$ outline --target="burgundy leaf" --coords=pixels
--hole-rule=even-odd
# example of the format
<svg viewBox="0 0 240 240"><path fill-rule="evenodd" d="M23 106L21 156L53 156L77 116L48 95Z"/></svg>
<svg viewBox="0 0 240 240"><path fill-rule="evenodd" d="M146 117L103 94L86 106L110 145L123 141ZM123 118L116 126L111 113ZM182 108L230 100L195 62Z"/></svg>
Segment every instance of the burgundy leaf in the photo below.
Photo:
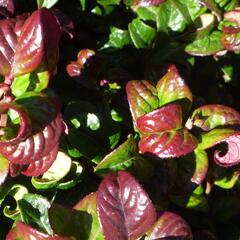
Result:
<svg viewBox="0 0 240 240"><path fill-rule="evenodd" d="M211 105L205 105L195 110L192 115L191 118L190 129L192 126L196 126L206 131L207 131L211 130L216 127L228 125L240 125L240 114L235 110L229 107L223 105L213 104Z"/></svg>
<svg viewBox="0 0 240 240"><path fill-rule="evenodd" d="M156 88L157 88L157 92L160 103L160 106L179 100L184 101L183 103L182 101L183 111L187 110L191 107L192 101L192 94L189 88L179 74L177 69L175 65L170 65L168 69L168 71L159 81Z"/></svg>
<svg viewBox="0 0 240 240"><path fill-rule="evenodd" d="M168 237L185 237L188 239L192 239L192 234L191 230L189 226L184 219L182 219L179 215L169 212L165 211L167 212L164 212L153 226L149 232L148 230L148 238L147 236L146 240L164 239Z"/></svg>
<svg viewBox="0 0 240 240"><path fill-rule="evenodd" d="M41 8L33 13L26 21L23 26L16 49L16 51L13 60L11 72L14 76L23 74L31 72L37 68L42 62L45 57L50 71L50 72L55 70L58 54L58 44L60 37L60 29L59 25L51 11L45 8Z"/></svg>
<svg viewBox="0 0 240 240"><path fill-rule="evenodd" d="M126 86L126 90L129 104L134 124L137 118L144 115L149 112L153 111L159 107L159 101L157 96L157 92L156 90L151 84L144 80L142 81L135 80L133 81L129 81Z"/></svg>
<svg viewBox="0 0 240 240"><path fill-rule="evenodd" d="M226 152L221 152L220 150L216 150L214 154L214 159L216 163L217 164L223 167L228 167L236 165L240 163L240 133L237 133L223 140L222 142L226 143L228 148Z"/></svg>
<svg viewBox="0 0 240 240"><path fill-rule="evenodd" d="M101 183L98 189L97 194L97 207L99 219L103 230L104 235L106 240L124 239L135 240L146 232L152 225L156 219L156 213L153 205L147 194L136 180L136 179L126 172L120 171L117 176L111 173L107 175Z"/></svg>
<svg viewBox="0 0 240 240"><path fill-rule="evenodd" d="M195 149L197 145L197 141L194 136L189 133L188 131L183 129L184 130L178 130L166 131L158 134L144 135L139 142L139 147L140 153L147 154L152 154L157 156L160 158L168 158L179 157L187 154L191 152Z"/></svg>
<svg viewBox="0 0 240 240"><path fill-rule="evenodd" d="M7 75L9 74L11 70L11 66L15 52L16 47L17 43L17 35L15 31L16 23L16 21L12 19L7 19L5 20L0 20L0 44L1 48L0 49L0 74L3 75Z"/></svg>
<svg viewBox="0 0 240 240"><path fill-rule="evenodd" d="M79 64L77 63L79 62L73 61L71 62L67 65L66 70L69 76L72 77L76 77L80 76L81 72L81 68Z"/></svg>
<svg viewBox="0 0 240 240"><path fill-rule="evenodd" d="M30 226L18 221L15 228L14 226L14 228L10 230L6 237L6 240L17 240L15 239L24 240L30 240L34 239L39 240L69 240L72 238L65 237L61 237L56 235L52 236L49 235L41 232L35 229Z"/></svg>
<svg viewBox="0 0 240 240"><path fill-rule="evenodd" d="M168 104L170 105L163 106L163 107L148 113L138 118L137 119L136 124L137 122L137 127L141 133L156 133L161 132L166 130L170 130L180 128L182 124L182 113L181 106L178 104Z"/></svg>

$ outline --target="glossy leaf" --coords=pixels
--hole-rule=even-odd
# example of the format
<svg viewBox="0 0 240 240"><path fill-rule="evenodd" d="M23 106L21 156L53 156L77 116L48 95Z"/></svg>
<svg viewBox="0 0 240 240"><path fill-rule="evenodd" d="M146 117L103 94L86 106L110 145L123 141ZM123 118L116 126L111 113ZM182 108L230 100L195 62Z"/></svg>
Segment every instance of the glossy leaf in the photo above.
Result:
<svg viewBox="0 0 240 240"><path fill-rule="evenodd" d="M177 129L181 128L182 124L182 113L181 106L178 104L169 104L167 105L162 107L156 110L150 112L138 118L137 119L136 123L138 128L141 133L158 133L167 130Z"/></svg>
<svg viewBox="0 0 240 240"><path fill-rule="evenodd" d="M30 117L32 121L32 131L30 136L26 138L26 135L24 135L25 139L17 142L15 142L10 145L0 144L0 151L4 157L5 157L13 164L23 165L20 171L24 174L28 176L38 176L44 173L51 166L53 162L56 158L58 150L58 142L60 137L63 130L63 123L62 118L60 113L58 113L59 109L58 103L56 103L56 99L52 99L43 94L41 95L36 94L28 93L17 100L18 103L23 105L27 110ZM12 175L15 175L15 170L10 168ZM24 130L29 130L26 126Z"/></svg>
<svg viewBox="0 0 240 240"><path fill-rule="evenodd" d="M0 7L4 8L9 12L13 14L15 10L15 1L13 0L1 0L0 3Z"/></svg>
<svg viewBox="0 0 240 240"><path fill-rule="evenodd" d="M40 195L27 193L29 194L22 195L24 196L18 201L19 211L20 209L21 218L24 222L25 223L32 226L37 229L43 232L47 233L51 235L53 234L53 232L50 226L48 214L48 210L50 207L50 202L45 198Z"/></svg>
<svg viewBox="0 0 240 240"><path fill-rule="evenodd" d="M50 72L54 71L55 69L58 56L58 44L60 37L60 28L54 16L50 11L45 8L41 8L33 13L26 21L23 26L16 47L16 51L13 60L11 72L14 76L20 75L34 71L43 61L45 57L48 62L48 68Z"/></svg>
<svg viewBox="0 0 240 240"><path fill-rule="evenodd" d="M151 226L155 221L156 217L156 213L154 208L147 194L140 185L131 175L124 171L120 171L117 175L111 173L107 175L101 183L98 189L97 194L97 207L99 219L101 224L104 235L106 240L115 239L127 239L131 240L136 239L145 233Z"/></svg>
<svg viewBox="0 0 240 240"><path fill-rule="evenodd" d="M76 239L87 239L90 234L92 224L93 220L91 215L84 211L77 210L73 209L69 209L65 207L55 204L53 205L52 205L49 211L49 218L52 229L53 228L54 232L62 236L73 237Z"/></svg>
<svg viewBox="0 0 240 240"><path fill-rule="evenodd" d="M11 230L9 232L6 237L6 240L33 240L31 239L44 240L46 239L51 240L70 240L70 238L62 237L55 235L56 236L51 236L47 234L41 232L22 222L17 222L15 227Z"/></svg>
<svg viewBox="0 0 240 240"><path fill-rule="evenodd" d="M7 159L0 155L0 187L3 184L8 174L9 170L9 163Z"/></svg>
<svg viewBox="0 0 240 240"><path fill-rule="evenodd" d="M224 49L224 47L221 41L222 33L218 31L213 31L211 34L204 37L200 39L198 39L189 44L185 47L185 50L188 54L196 56L204 56L213 55L220 51Z"/></svg>
<svg viewBox="0 0 240 240"><path fill-rule="evenodd" d="M197 145L197 141L194 136L190 134L187 130L173 130L171 131L166 131L158 134L144 135L142 137L139 142L139 149L140 153L144 154L148 154L150 155L152 154L160 158L168 158L179 157L187 154L191 152L195 149Z"/></svg>
<svg viewBox="0 0 240 240"><path fill-rule="evenodd" d="M160 102L160 106L176 101L181 100L184 108L183 110L189 110L191 106L192 102L192 94L189 88L179 74L177 69L174 65L170 65L166 74L161 78L157 84L157 88L156 86L158 97Z"/></svg>
<svg viewBox="0 0 240 240"><path fill-rule="evenodd" d="M70 171L72 162L70 157L69 157L64 153L59 151L55 161L53 163L51 167L39 178L33 177L32 179L32 183L35 188L40 189L48 189L56 187L61 181L68 173Z"/></svg>
<svg viewBox="0 0 240 240"><path fill-rule="evenodd" d="M239 125L240 123L240 114L235 110L229 107L222 105L213 104L211 105L205 105L199 108L194 111L191 117L191 125L196 126L200 128L205 131L207 131L211 130L216 127L230 125Z"/></svg>
<svg viewBox="0 0 240 240"><path fill-rule="evenodd" d="M159 5L164 2L166 1L164 0L125 0L124 3L128 5L129 5L134 8L139 7L144 7L155 6Z"/></svg>
<svg viewBox="0 0 240 240"><path fill-rule="evenodd" d="M144 179L149 177L152 175L153 169L151 165L142 157L138 154L138 150L134 139L132 135L130 135L127 140L112 152L106 156L104 158L95 168L95 172L101 176L103 176L110 171L115 172L122 170L126 170L137 176L139 177L137 178Z"/></svg>
<svg viewBox="0 0 240 240"><path fill-rule="evenodd" d="M92 216L92 225L91 229L90 234L88 237L89 240L103 240L104 238L100 225L98 218L97 211L96 198L96 194L95 192L86 196L79 202L74 206L74 209L82 211L86 211L88 213Z"/></svg>
<svg viewBox="0 0 240 240"><path fill-rule="evenodd" d="M132 114L133 122L135 122L137 118L141 116L158 108L159 104L159 102L156 89L149 83L146 81L139 81L135 80L133 81L129 81L126 86L126 90L129 104L131 113Z"/></svg>
<svg viewBox="0 0 240 240"><path fill-rule="evenodd" d="M142 48L149 47L153 42L156 35L156 30L142 21L138 19L134 19L129 25L128 27L130 36L135 47L138 48Z"/></svg>
<svg viewBox="0 0 240 240"><path fill-rule="evenodd" d="M178 215L177 214L165 211L161 214L159 218L153 226L147 233L147 235L146 240L163 239L167 238L168 237L186 237L186 239L192 239L192 233L190 228L186 221Z"/></svg>
<svg viewBox="0 0 240 240"><path fill-rule="evenodd" d="M206 10L196 0L169 0L162 3L159 7L159 9L157 19L157 27L159 31L170 32L172 31L177 32L181 32L185 29L187 25L193 24L193 21L202 13Z"/></svg>

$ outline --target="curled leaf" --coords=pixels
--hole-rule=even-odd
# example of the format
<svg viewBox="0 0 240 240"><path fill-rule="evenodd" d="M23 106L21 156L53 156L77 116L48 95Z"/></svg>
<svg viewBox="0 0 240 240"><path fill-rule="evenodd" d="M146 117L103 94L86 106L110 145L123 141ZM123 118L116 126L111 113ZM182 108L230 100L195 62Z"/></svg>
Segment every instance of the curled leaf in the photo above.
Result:
<svg viewBox="0 0 240 240"><path fill-rule="evenodd" d="M148 231L146 240L163 239L167 238L168 237L184 237L187 239L192 239L192 233L190 228L186 221L178 215L167 211L162 213L162 214L157 221L149 231Z"/></svg>
<svg viewBox="0 0 240 240"><path fill-rule="evenodd" d="M224 140L223 142L227 144L227 152L223 152L219 150L216 150L214 154L214 161L219 165L223 167L228 167L236 165L240 163L240 133L237 133L225 139Z"/></svg>
<svg viewBox="0 0 240 240"><path fill-rule="evenodd" d="M168 130L177 129L181 127L182 123L182 113L181 106L178 104L169 104L167 105L162 107L158 109L148 113L138 118L137 119L136 124L137 122L137 127L141 133L156 133Z"/></svg>
<svg viewBox="0 0 240 240"><path fill-rule="evenodd" d="M204 131L208 131L211 130L216 127L228 125L240 125L240 114L235 110L229 107L223 105L213 104L211 105L205 105L199 108L194 111L191 117L191 124L192 126L196 126L204 130Z"/></svg>
<svg viewBox="0 0 240 240"><path fill-rule="evenodd" d="M157 94L160 102L160 106L176 101L181 100L182 105L184 108L184 110L189 110L191 106L192 102L192 94L189 88L179 74L177 69L174 65L170 65L168 68L168 72L161 78L157 84Z"/></svg>
<svg viewBox="0 0 240 240"><path fill-rule="evenodd" d="M98 189L97 194L97 207L99 219L101 224L104 235L106 240L117 239L125 239L134 240L138 238L146 232L151 226L154 222L156 218L156 213L154 207L149 198L147 194L140 185L131 175L124 171L120 171L117 175L111 173L107 175L101 183Z"/></svg>
<svg viewBox="0 0 240 240"><path fill-rule="evenodd" d="M147 154L151 154L155 155L160 158L168 158L179 157L185 155L189 153L195 149L197 145L197 141L194 136L190 134L187 130L183 129L182 130L178 130L166 131L163 132L158 134L144 135L139 142L139 147L140 153Z"/></svg>

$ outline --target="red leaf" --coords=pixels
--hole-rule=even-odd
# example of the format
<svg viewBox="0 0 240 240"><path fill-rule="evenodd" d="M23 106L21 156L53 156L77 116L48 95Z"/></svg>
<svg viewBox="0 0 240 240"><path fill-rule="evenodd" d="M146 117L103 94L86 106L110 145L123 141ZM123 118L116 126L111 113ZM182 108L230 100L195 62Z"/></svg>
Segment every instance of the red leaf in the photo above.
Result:
<svg viewBox="0 0 240 240"><path fill-rule="evenodd" d="M182 115L181 106L178 104L168 104L170 105L163 106L163 107L148 113L138 118L137 119L137 128L143 133L156 133L161 132L166 130L170 130L180 128L182 124Z"/></svg>
<svg viewBox="0 0 240 240"><path fill-rule="evenodd" d="M223 167L228 167L236 165L240 163L240 133L237 133L221 141L222 142L226 143L228 146L227 152L223 153L220 151L219 150L215 151L214 155L214 159L217 164ZM220 143L219 141L218 143Z"/></svg>
<svg viewBox="0 0 240 240"><path fill-rule="evenodd" d="M117 176L111 173L107 175L101 183L98 189L97 194L97 206L99 218L103 231L106 240L125 239L134 240L144 234L155 221L156 217L156 213L153 205L147 194L136 180L131 175L124 171L120 171Z"/></svg>
<svg viewBox="0 0 240 240"><path fill-rule="evenodd" d="M9 12L13 14L15 10L15 6L14 2L16 1L13 0L0 0L0 7L6 8L8 12Z"/></svg>
<svg viewBox="0 0 240 240"><path fill-rule="evenodd" d="M49 69L53 71L55 67L58 56L58 42L60 38L60 29L59 25L56 20L55 16L49 10L45 8L41 8L33 13L26 21L23 26L16 49L16 52L14 56L11 73L15 76L31 72L37 68L42 62L46 58L48 65Z"/></svg>
<svg viewBox="0 0 240 240"><path fill-rule="evenodd" d="M6 237L6 240L17 240L15 239L24 240L30 240L34 239L39 240L70 240L71 238L66 237L62 237L55 235L56 236L51 236L47 234L40 232L37 230L28 225L27 225L22 222L17 222L16 227L10 230Z"/></svg>
<svg viewBox="0 0 240 240"><path fill-rule="evenodd" d="M171 131L166 131L158 134L144 135L139 142L139 147L140 153L144 153L153 154L159 157L160 158L168 158L179 157L187 154L191 152L195 149L197 145L197 141L194 136L190 134L187 130L173 130Z"/></svg>
<svg viewBox="0 0 240 240"><path fill-rule="evenodd" d="M164 239L168 237L185 237L188 239L192 239L192 234L191 230L189 226L184 219L182 219L179 215L169 212L165 211L160 217L149 232L148 231L148 236L145 240L163 239L162 238Z"/></svg>

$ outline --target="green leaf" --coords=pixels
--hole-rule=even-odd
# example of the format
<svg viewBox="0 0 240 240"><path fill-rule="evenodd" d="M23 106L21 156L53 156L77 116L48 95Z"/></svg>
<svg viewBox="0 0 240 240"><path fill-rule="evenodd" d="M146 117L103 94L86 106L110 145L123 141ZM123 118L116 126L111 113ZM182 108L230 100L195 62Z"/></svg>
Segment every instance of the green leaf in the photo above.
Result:
<svg viewBox="0 0 240 240"><path fill-rule="evenodd" d="M160 102L160 106L162 106L168 103L174 102L177 101L180 103L183 108L183 114L187 114L185 113L191 108L192 102L192 94L189 88L181 77L175 65L170 65L166 74L161 78L157 84L157 88L156 86L158 97Z"/></svg>
<svg viewBox="0 0 240 240"><path fill-rule="evenodd" d="M111 27L110 31L111 31L108 42L102 47L105 48L112 48L110 47L117 48L123 48L124 46L132 44L131 38L128 30L123 30L116 27Z"/></svg>
<svg viewBox="0 0 240 240"><path fill-rule="evenodd" d="M97 0L98 3L104 6L112 5L116 5L120 4L120 0Z"/></svg>
<svg viewBox="0 0 240 240"><path fill-rule="evenodd" d="M49 210L49 217L51 225L55 233L59 234L61 236L69 236L74 237L78 240L85 239L90 239L87 237L89 237L92 225L93 220L91 215L88 213L84 211L78 211L74 209L69 209L65 207L55 204L54 203Z"/></svg>
<svg viewBox="0 0 240 240"><path fill-rule="evenodd" d="M122 170L126 170L139 177L143 179L147 178L151 176L153 171L152 166L142 157L138 154L138 150L134 139L132 135L130 135L127 140L112 152L106 156L105 157L95 168L95 172L99 175L101 176L105 176L108 172L116 172Z"/></svg>
<svg viewBox="0 0 240 240"><path fill-rule="evenodd" d="M64 153L59 151L56 159L52 165L48 170L48 171L44 173L41 177L33 177L31 181L33 185L36 189L48 189L56 187L61 181L68 173L70 171L72 162L70 157L69 157Z"/></svg>
<svg viewBox="0 0 240 240"><path fill-rule="evenodd" d="M200 195L193 192L193 193L187 195L177 196L170 196L171 201L175 204L181 207L197 211L203 212L207 212L208 210L208 204L207 200L203 194Z"/></svg>
<svg viewBox="0 0 240 240"><path fill-rule="evenodd" d="M38 8L44 8L42 7L50 8L55 5L58 1L59 0L37 0Z"/></svg>
<svg viewBox="0 0 240 240"><path fill-rule="evenodd" d="M92 224L90 234L88 237L88 240L103 240L104 238L98 218L96 202L96 194L95 192L86 196L75 205L74 208L75 209L79 211L84 211L88 213L92 216Z"/></svg>
<svg viewBox="0 0 240 240"><path fill-rule="evenodd" d="M206 8L201 6L197 0L168 0L160 5L157 17L157 27L158 31L168 32L170 31L177 32L181 32L185 29L187 25L192 24L194 20L204 12L206 11Z"/></svg>
<svg viewBox="0 0 240 240"><path fill-rule="evenodd" d="M138 7L135 11L139 18L145 21L150 20L154 22L156 22L158 10L158 7L156 6L152 6L150 7Z"/></svg>
<svg viewBox="0 0 240 240"><path fill-rule="evenodd" d="M235 133L236 133L236 130L230 129L214 129L210 131L209 132L200 134L199 138L199 142L198 147L200 149L207 149L212 147L219 143L228 137L229 137Z"/></svg>
<svg viewBox="0 0 240 240"><path fill-rule="evenodd" d="M128 27L130 35L135 47L138 48L143 48L150 47L154 40L156 36L156 30L143 22L139 19L134 19L129 25Z"/></svg>
<svg viewBox="0 0 240 240"><path fill-rule="evenodd" d="M48 209L50 208L50 204L48 200L40 195L27 193L23 197L23 198L18 201L18 204L21 215L22 220L27 224L33 226L33 227L51 235L53 234L53 232L49 222Z"/></svg>
<svg viewBox="0 0 240 240"><path fill-rule="evenodd" d="M215 31L211 33L211 34L204 37L196 40L189 44L185 47L185 50L188 54L198 56L206 56L215 54L220 51L224 49L223 45L221 41L222 33L219 31Z"/></svg>

